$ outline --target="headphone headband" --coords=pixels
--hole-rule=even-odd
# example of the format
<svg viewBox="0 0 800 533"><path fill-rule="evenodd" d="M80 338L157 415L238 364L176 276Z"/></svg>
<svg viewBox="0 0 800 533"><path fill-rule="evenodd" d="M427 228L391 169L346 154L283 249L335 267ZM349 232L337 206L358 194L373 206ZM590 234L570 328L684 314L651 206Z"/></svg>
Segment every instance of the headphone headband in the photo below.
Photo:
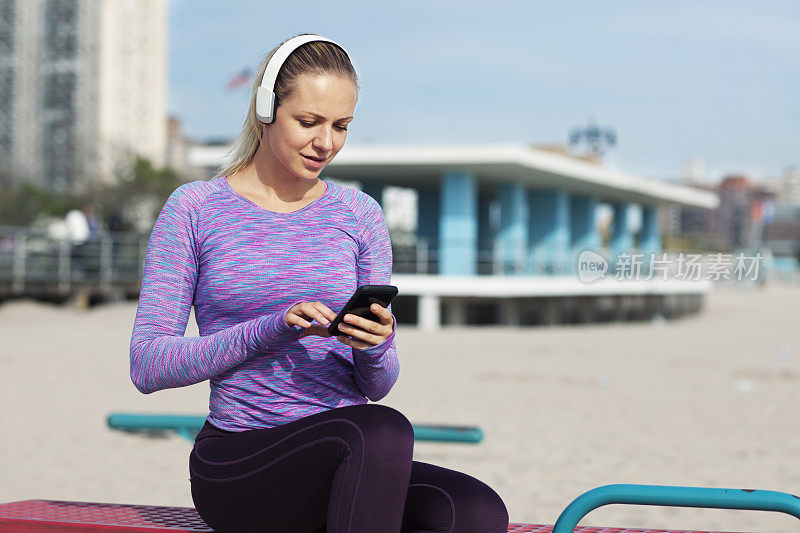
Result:
<svg viewBox="0 0 800 533"><path fill-rule="evenodd" d="M259 120L265 123L270 123L274 120L275 112L275 99L274 86L281 67L291 53L299 47L309 42L320 41L329 42L345 50L342 46L332 40L322 36L313 34L311 35L302 35L289 39L278 48L270 59L267 65L260 85L257 90L256 101L256 114Z"/></svg>

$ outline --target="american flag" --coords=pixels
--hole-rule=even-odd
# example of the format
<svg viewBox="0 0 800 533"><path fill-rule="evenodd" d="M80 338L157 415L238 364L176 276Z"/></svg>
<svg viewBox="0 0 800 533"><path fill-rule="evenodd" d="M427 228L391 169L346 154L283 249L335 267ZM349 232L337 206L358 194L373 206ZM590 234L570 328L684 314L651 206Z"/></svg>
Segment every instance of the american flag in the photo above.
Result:
<svg viewBox="0 0 800 533"><path fill-rule="evenodd" d="M246 67L232 77L228 80L225 87L227 91L232 91L248 83L252 77L252 73L250 67Z"/></svg>

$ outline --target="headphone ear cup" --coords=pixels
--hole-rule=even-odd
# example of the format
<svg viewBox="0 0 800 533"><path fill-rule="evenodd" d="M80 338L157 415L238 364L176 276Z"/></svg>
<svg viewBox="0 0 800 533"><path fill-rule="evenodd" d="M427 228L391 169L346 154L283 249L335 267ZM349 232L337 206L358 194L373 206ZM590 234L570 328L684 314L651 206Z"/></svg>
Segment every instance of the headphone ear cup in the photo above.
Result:
<svg viewBox="0 0 800 533"><path fill-rule="evenodd" d="M273 91L264 87L258 87L256 98L256 113L257 117L261 122L270 123L274 121L275 99L275 95Z"/></svg>

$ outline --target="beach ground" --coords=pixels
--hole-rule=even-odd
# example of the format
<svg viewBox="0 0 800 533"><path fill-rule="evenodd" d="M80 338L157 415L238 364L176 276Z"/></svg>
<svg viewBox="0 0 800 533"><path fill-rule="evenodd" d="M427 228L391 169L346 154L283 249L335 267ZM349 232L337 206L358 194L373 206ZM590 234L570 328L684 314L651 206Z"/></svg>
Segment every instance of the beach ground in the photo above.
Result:
<svg viewBox="0 0 800 533"><path fill-rule="evenodd" d="M415 424L478 425L484 432L484 441L476 445L428 442L415 442L415 459L468 473L493 487L506 502L512 522L552 523L570 501L590 488L613 483L626 483L767 489L800 494L800 469L794 465L800 455L800 286L770 285L763 289L714 289L702 314L672 321L543 327L459 327L431 333L400 326L396 335L402 373L392 392L379 403L399 409ZM175 435L147 436L110 430L105 419L110 412L173 413L207 415L208 383L142 395L130 382L128 347L136 302L108 304L86 310L16 300L0 306L0 502L43 499L192 506L188 476L190 442ZM580 524L589 525L783 533L798 531L797 519L775 513L614 505L595 510ZM186 335L197 335L192 318Z"/></svg>

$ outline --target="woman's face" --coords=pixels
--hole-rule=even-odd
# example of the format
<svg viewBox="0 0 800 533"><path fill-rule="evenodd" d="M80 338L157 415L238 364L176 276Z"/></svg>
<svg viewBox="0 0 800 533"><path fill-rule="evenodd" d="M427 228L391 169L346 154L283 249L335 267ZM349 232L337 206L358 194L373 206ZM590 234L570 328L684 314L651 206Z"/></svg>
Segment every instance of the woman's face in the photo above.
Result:
<svg viewBox="0 0 800 533"><path fill-rule="evenodd" d="M264 133L273 159L291 175L304 179L316 179L321 171L334 157L345 143L348 125L352 120L357 98L355 85L350 79L331 75L311 75L306 74L298 77L294 88L289 97L282 101L276 111L275 121L266 125Z"/></svg>

